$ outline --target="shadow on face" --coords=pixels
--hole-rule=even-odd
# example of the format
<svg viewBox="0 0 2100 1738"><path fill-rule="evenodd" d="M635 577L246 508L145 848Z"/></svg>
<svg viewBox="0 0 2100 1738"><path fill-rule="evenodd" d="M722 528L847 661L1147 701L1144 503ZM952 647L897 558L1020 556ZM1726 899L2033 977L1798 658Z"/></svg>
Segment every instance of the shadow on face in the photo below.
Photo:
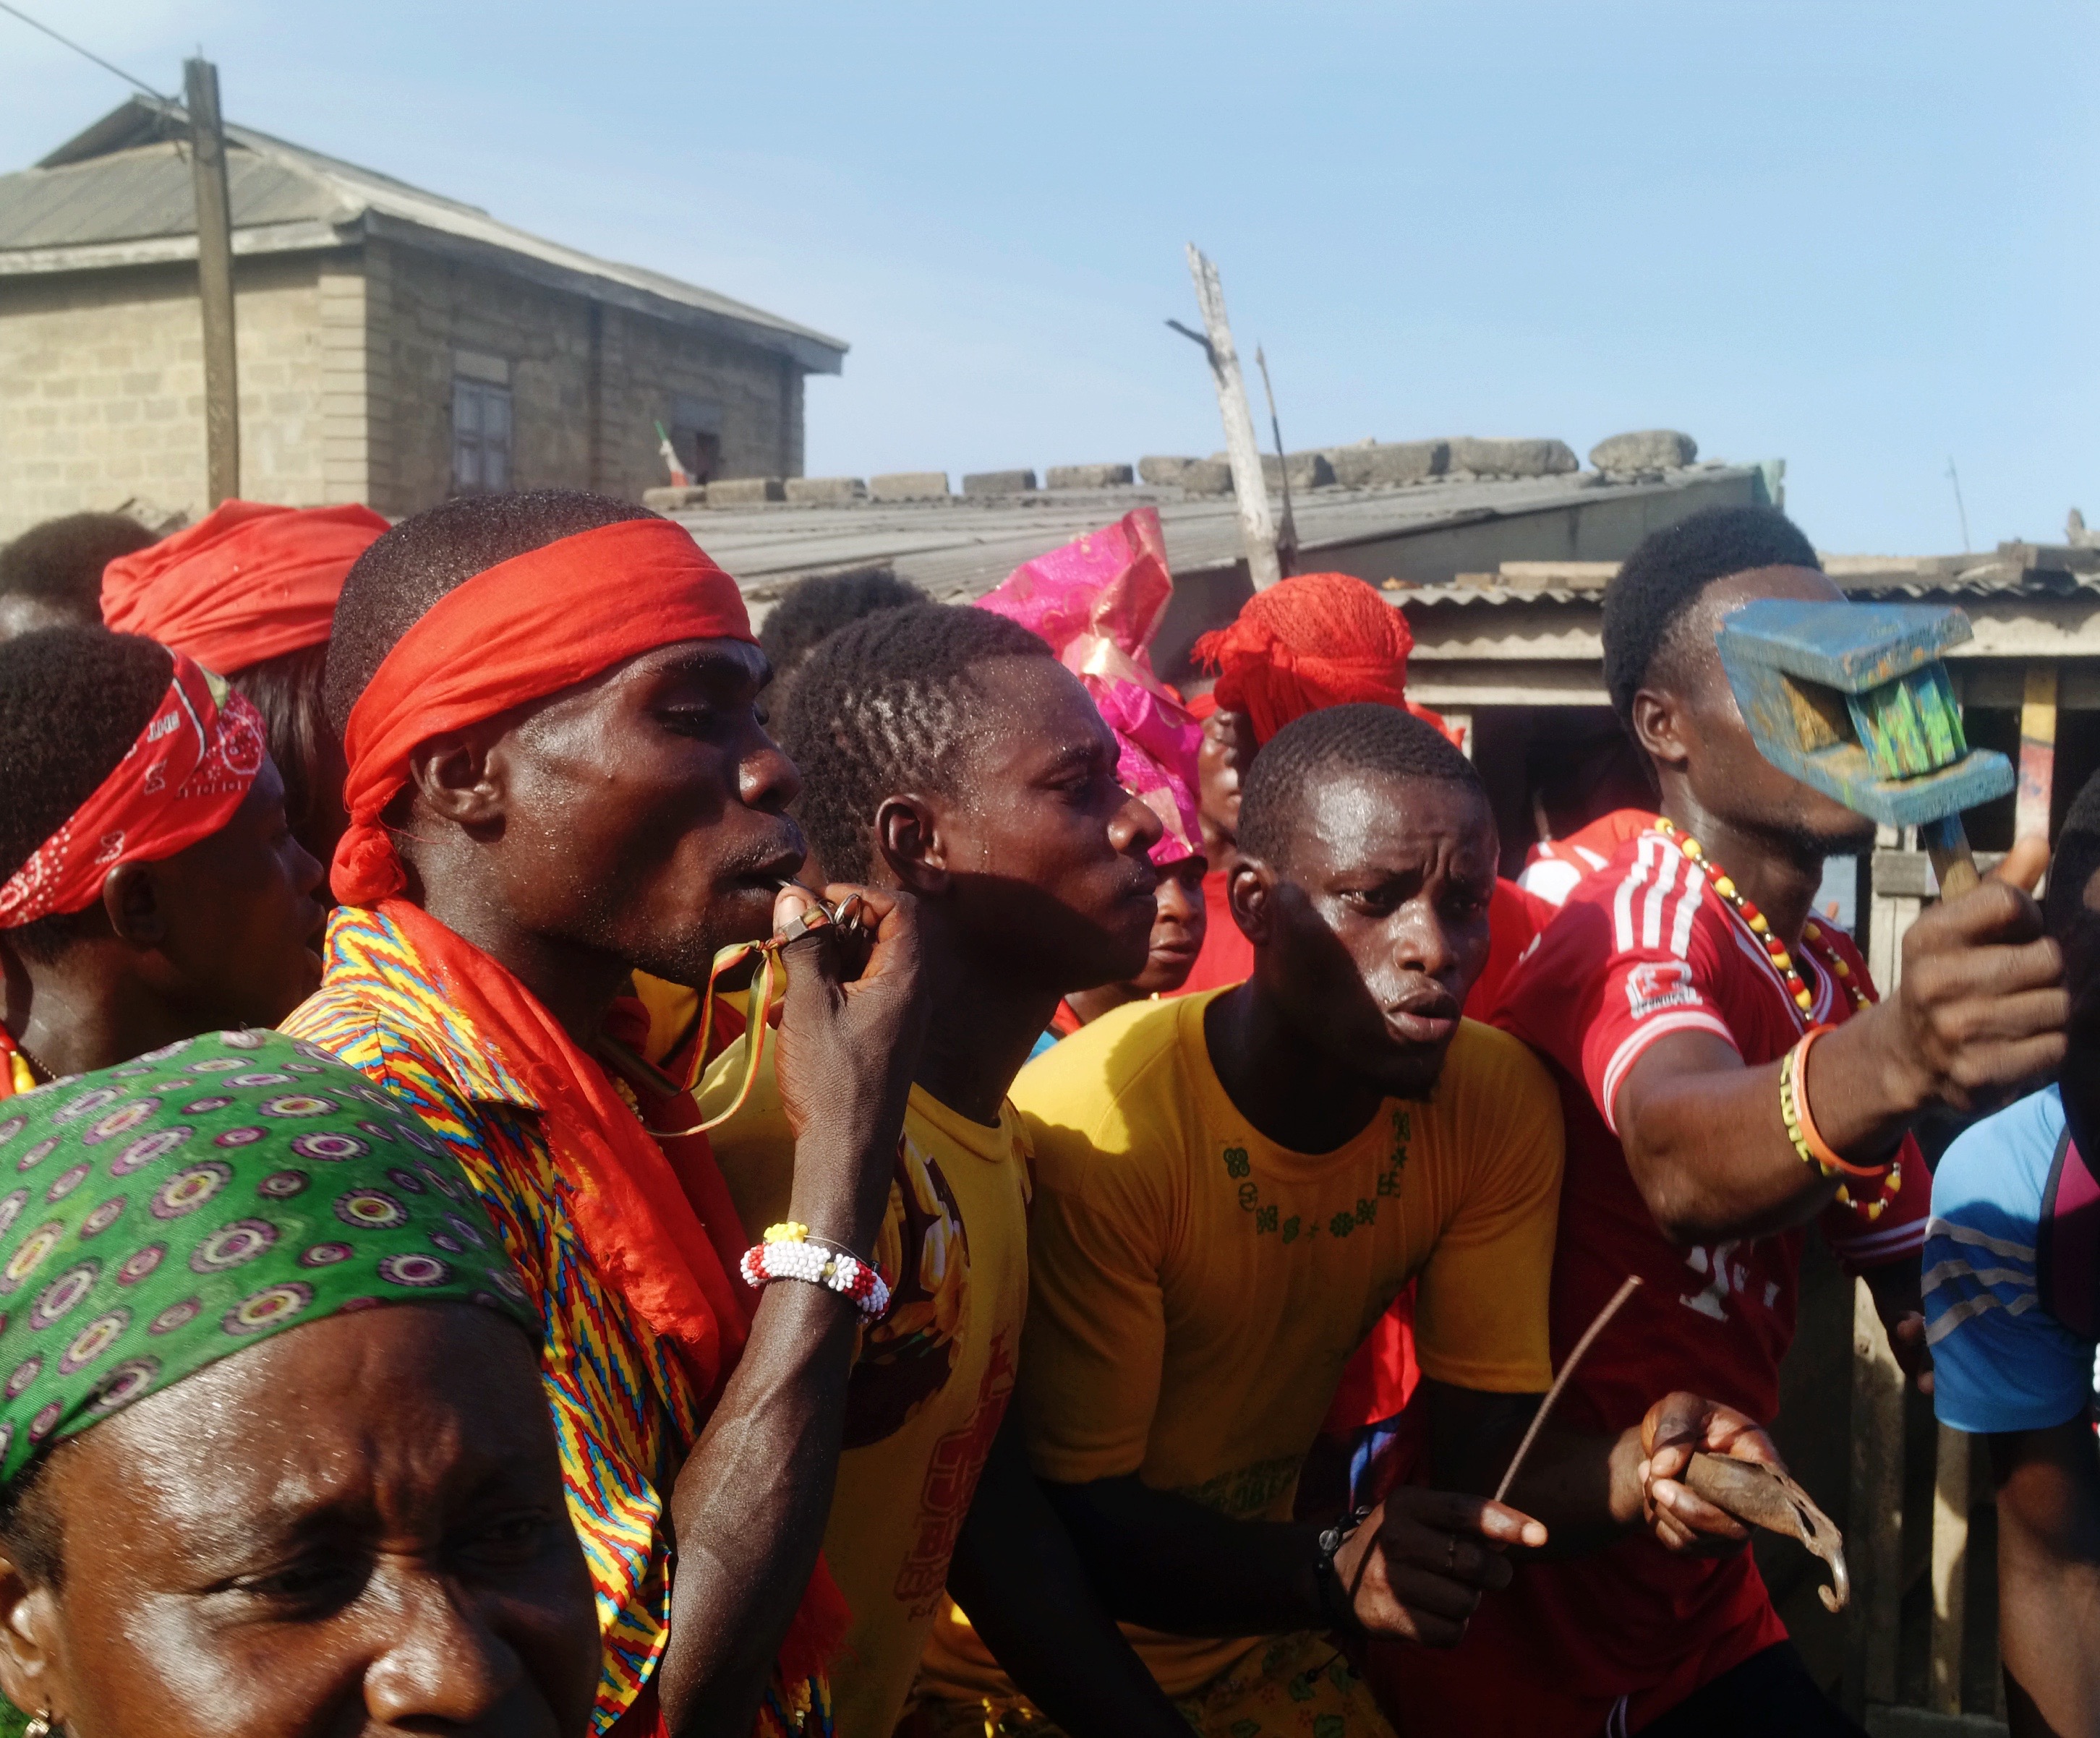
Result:
<svg viewBox="0 0 2100 1738"><path fill-rule="evenodd" d="M1215 844L1232 840L1237 834L1244 775L1257 750L1251 721L1245 714L1220 709L1204 719L1198 761L1199 810L1207 840Z"/></svg>
<svg viewBox="0 0 2100 1738"><path fill-rule="evenodd" d="M267 760L246 797L220 831L149 868L159 928L153 943L169 974L168 999L192 1013L196 1029L276 1026L318 986L322 965L315 948L325 915L317 895L324 871L293 836L285 814L283 783L273 763Z"/></svg>
<svg viewBox="0 0 2100 1738"><path fill-rule="evenodd" d="M1231 895L1255 949L1258 983L1308 1044L1393 1096L1423 1097L1433 1087L1457 1030L1462 1003L1486 962L1498 840L1487 796L1474 784L1351 770L1323 778L1304 794L1288 857L1274 865L1244 861L1234 872Z"/></svg>
<svg viewBox="0 0 2100 1738"><path fill-rule="evenodd" d="M1163 832L1158 817L1118 781L1118 743L1079 681L1052 659L1003 658L984 668L982 718L947 780L951 793L925 798L958 922L980 958L998 961L1022 982L1061 995L1135 978L1145 968L1155 917L1157 875L1148 854Z"/></svg>
<svg viewBox="0 0 2100 1738"><path fill-rule="evenodd" d="M599 1642L591 1587L563 1501L558 1459L532 1343L515 1322L470 1304L402 1304L345 1313L276 1335L140 1401L57 1449L16 1515L0 1562L0 1684L19 1707L50 1710L73 1738L289 1738L378 1731L486 1735L486 1738L582 1738L599 1669ZM40 1570L29 1534L38 1534L55 1560Z"/></svg>
<svg viewBox="0 0 2100 1738"><path fill-rule="evenodd" d="M1183 858L1158 870L1155 915L1145 968L1128 986L1136 997L1169 994L1185 984L1203 946L1208 920L1204 889L1207 861L1200 856Z"/></svg>

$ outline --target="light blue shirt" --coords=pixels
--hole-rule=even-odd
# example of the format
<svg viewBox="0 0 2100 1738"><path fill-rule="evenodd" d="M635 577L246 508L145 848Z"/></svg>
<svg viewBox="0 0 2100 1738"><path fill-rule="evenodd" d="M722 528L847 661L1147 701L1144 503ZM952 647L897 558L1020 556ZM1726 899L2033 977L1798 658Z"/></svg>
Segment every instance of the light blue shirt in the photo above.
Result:
<svg viewBox="0 0 2100 1738"><path fill-rule="evenodd" d="M2043 1199L2065 1118L2059 1092L2053 1086L2006 1107L1970 1128L1950 1146L1935 1175L1922 1281L1927 1338L1935 1361L1935 1408L1940 1422L1971 1433L2005 1433L2047 1428L2083 1414L2094 1399L2094 1345L2077 1338L2041 1307L2036 1287L2036 1248Z"/></svg>

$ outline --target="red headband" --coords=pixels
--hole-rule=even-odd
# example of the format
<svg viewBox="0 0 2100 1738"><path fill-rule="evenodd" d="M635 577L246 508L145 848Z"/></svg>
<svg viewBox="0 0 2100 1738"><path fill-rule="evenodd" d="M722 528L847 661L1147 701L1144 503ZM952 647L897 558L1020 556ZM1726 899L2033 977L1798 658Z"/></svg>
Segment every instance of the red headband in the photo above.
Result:
<svg viewBox="0 0 2100 1738"><path fill-rule="evenodd" d="M655 518L626 521L568 537L488 568L465 582L436 603L390 650L350 712L343 743L348 766L344 801L351 821L333 859L332 887L343 904L369 905L402 889L406 879L381 814L407 782L410 753L428 739L578 685L641 653L683 641L727 637L756 643L739 589L677 524Z"/></svg>
<svg viewBox="0 0 2100 1738"><path fill-rule="evenodd" d="M142 634L186 653L216 672L237 672L262 660L327 642L343 580L359 556L387 529L387 521L367 508L355 505L298 509L230 499L193 526L137 553L112 561L104 571L101 606L106 624L115 631Z"/></svg>
<svg viewBox="0 0 2100 1738"><path fill-rule="evenodd" d="M219 831L245 799L266 757L261 719L247 701L183 654L174 653L173 679L160 705L123 758L83 805L0 888L0 929L20 928L48 915L82 911L98 899L108 871L121 862L161 861Z"/></svg>
<svg viewBox="0 0 2100 1738"><path fill-rule="evenodd" d="M1264 743L1289 721L1314 710L1352 702L1374 702L1405 708L1405 668L1414 642L1404 616L1362 580L1336 572L1294 576L1251 599L1232 625L1201 636L1192 650L1195 659L1219 672L1215 704L1250 717L1257 743Z"/></svg>

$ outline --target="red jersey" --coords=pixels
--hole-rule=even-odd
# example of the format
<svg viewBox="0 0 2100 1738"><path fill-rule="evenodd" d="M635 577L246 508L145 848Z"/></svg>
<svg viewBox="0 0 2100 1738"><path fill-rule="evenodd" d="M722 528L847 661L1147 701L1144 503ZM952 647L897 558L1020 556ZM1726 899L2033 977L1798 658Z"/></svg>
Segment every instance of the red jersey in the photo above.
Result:
<svg viewBox="0 0 2100 1738"><path fill-rule="evenodd" d="M1540 841L1531 847L1517 880L1518 887L1555 909L1561 906L1580 880L1604 867L1622 842L1648 829L1653 819L1650 814L1638 809L1614 810L1561 839Z"/></svg>
<svg viewBox="0 0 2100 1738"><path fill-rule="evenodd" d="M1590 1352L1560 1401L1560 1417L1583 1431L1614 1433L1638 1424L1652 1402L1674 1388L1703 1393L1767 1424L1777 1411L1779 1364L1793 1334L1802 1231L1681 1249L1663 1237L1632 1179L1611 1119L1617 1087L1648 1046L1671 1033L1700 1030L1724 1039L1753 1067L1776 1062L1799 1039L1805 1021L1759 942L1670 836L1649 829L1622 843L1604 869L1585 878L1512 977L1496 1020L1542 1056L1561 1087L1568 1142L1551 1307L1555 1365L1629 1273L1647 1281ZM1624 1728L1635 1729L1785 1634L1748 1551L1721 1559L1677 1558L1639 1533L1595 1555L1523 1567L1511 1590L1485 1601L1459 1649L1387 1658L1382 1674L1423 1730L1589 1738L1625 1699ZM1834 1203L1820 1219L1828 1242L1852 1268L1918 1258L1929 1204L1930 1180L1912 1140L1899 1154L1904 1184L1877 1222ZM1838 1024L1853 1012L1845 988L1800 948L1794 960L1815 997L1808 1021ZM1827 927L1821 933L1863 985L1867 967L1847 937Z"/></svg>

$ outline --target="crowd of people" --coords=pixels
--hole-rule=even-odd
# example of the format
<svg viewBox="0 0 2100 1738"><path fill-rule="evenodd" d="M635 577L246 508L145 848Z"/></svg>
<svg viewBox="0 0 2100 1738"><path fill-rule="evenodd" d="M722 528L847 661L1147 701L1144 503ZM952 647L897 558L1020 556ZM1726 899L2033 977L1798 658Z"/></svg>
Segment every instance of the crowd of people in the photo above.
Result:
<svg viewBox="0 0 2100 1738"><path fill-rule="evenodd" d="M1756 598L1838 599L1807 539L1772 509L1711 509L1650 536L1605 594L1604 678L1630 748L1516 880L1466 744L1406 693L1406 620L1360 579L1299 575L1254 598L1171 686L1150 656L1173 582L1148 512L1035 559L973 607L935 603L886 573L805 580L753 629L740 589L678 525L606 496L545 492L461 498L406 519L230 501L165 539L114 514L51 521L0 552L0 1688L35 1738L442 1731L530 1738L1387 1738L1387 1735L1855 1734L1789 1640L1736 1517L1686 1482L1695 1453L1768 1463L1808 1224L1868 1289L1897 1358L1952 1426L1988 1435L1998 1489L2001 1651L2016 1732L2100 1732L2100 1470L2093 1427L2100 1165L2089 1166L2100 955L2100 780L1982 883L1918 919L1886 1000L1850 936L1814 908L1825 861L1869 848L1873 827L1759 756L1714 651L1721 620ZM1539 1420L1555 1372L1629 1277L1643 1281ZM1969 1123L1933 1172L1911 1130L1930 1112Z"/></svg>

